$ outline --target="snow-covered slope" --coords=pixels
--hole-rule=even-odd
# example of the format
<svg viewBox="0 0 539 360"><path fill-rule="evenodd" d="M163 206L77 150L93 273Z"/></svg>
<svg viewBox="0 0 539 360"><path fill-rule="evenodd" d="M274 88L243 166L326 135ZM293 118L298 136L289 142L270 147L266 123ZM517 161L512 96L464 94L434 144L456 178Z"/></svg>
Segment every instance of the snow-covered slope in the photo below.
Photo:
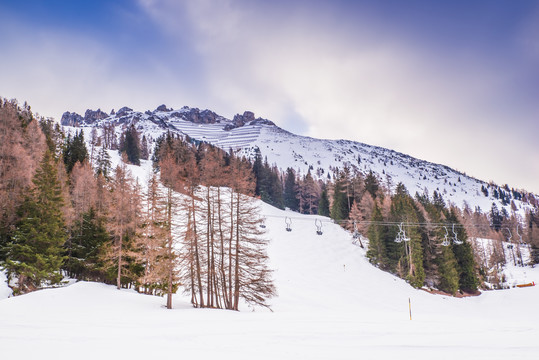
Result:
<svg viewBox="0 0 539 360"><path fill-rule="evenodd" d="M368 263L361 248L353 244L350 234L337 225L325 221L322 235L317 235L313 216L293 214L292 231L286 232L284 218L292 214L261 203L270 241L269 254L278 294L271 302L274 313L260 307L254 311L233 312L222 310L194 309L189 305L189 297L176 295L173 310L165 310L164 299L95 283L80 282L65 288L43 290L14 298L0 300L0 358L43 359L64 359L76 357L81 359L112 358L138 359L171 356L202 359L323 359L392 358L437 359L463 358L484 359L536 359L539 347L537 342L539 315L535 310L539 287L487 292L478 297L459 299L430 294L412 288L402 280L379 270ZM527 269L521 274L527 281L539 281L539 269ZM409 298L411 303L413 321L409 321Z"/></svg>
<svg viewBox="0 0 539 360"><path fill-rule="evenodd" d="M472 210L479 206L483 212L489 211L494 201L499 209L504 205L500 199L494 197L494 190L499 192L500 188L465 175L448 167L421 160L387 149L347 140L322 140L293 134L278 127L269 120L257 118L250 112L235 116L232 121L209 111L184 107L179 110L168 109L163 105L153 111L137 112L125 107L110 115L104 112L88 110L84 117L73 113L65 113L61 123L66 126L89 127L101 127L112 124L119 134L126 125L133 124L149 139L154 140L167 131L188 136L196 140L211 143L227 151L233 149L238 151L243 155L253 158L257 148L270 164L274 164L283 171L290 167L304 175L310 170L315 177L325 180L334 176L335 170L347 167L365 174L372 171L386 187L393 189L399 182L403 183L411 194L438 191L446 201L463 208L465 200ZM518 211L523 215L531 206L527 200L532 194L525 195L523 199L514 198L510 187L503 191L513 198ZM508 200L505 205L507 212L511 211ZM482 190L483 186L489 192L487 197Z"/></svg>

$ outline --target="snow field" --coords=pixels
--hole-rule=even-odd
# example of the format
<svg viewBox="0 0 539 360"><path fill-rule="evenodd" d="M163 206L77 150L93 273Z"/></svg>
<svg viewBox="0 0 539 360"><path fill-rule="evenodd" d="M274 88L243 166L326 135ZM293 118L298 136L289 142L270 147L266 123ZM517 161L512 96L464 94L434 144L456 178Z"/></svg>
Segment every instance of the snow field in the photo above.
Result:
<svg viewBox="0 0 539 360"><path fill-rule="evenodd" d="M44 290L0 301L0 358L43 359L65 359L74 357L88 359L117 357L131 359L167 356L234 359L352 359L363 358L392 359L396 357L422 359L472 358L477 359L536 359L539 349L537 341L539 317L535 309L538 297L538 287L485 292L481 296L459 299L431 294L412 288L402 280L375 268L366 261L364 249L352 244L351 235L337 225L324 222L322 236L317 235L314 221L317 217L282 211L261 203L262 213L265 217L270 245L268 251L278 294L271 302L274 313L260 307L253 312L243 305L240 312L191 308L187 296L175 295L173 310L165 310L165 298L143 295L102 284L82 282L64 288ZM524 268L528 279L539 279L539 269ZM292 232L285 231L285 216L292 216ZM408 298L411 299L413 321L409 320Z"/></svg>

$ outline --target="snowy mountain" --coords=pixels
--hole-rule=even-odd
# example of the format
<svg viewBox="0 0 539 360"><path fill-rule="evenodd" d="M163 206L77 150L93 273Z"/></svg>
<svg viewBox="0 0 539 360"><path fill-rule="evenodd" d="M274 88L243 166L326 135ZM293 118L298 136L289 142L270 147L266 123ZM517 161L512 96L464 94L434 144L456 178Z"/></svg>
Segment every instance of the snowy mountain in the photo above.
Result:
<svg viewBox="0 0 539 360"><path fill-rule="evenodd" d="M310 170L314 177L325 180L333 178L337 169L347 168L366 174L371 170L383 185L392 189L400 182L404 183L410 194L429 192L430 196L435 191L442 195L445 201L463 207L465 202L473 209L478 207L484 212L488 212L494 201L500 210L503 206L511 214L510 204L513 200L517 212L522 214L536 203L536 196L523 191L517 191L507 186L502 187L479 180L445 166L428 162L388 149L347 140L331 140L317 139L293 134L277 126L269 120L255 117L253 113L248 111L237 115L231 120L210 111L184 107L179 110L174 110L162 105L152 111L138 112L126 106L109 114L99 109L97 111L87 110L84 116L74 113L67 112L63 114L61 122L63 126L78 127L102 127L113 124L118 134L131 123L149 139L154 140L167 131L212 144L226 150L232 149L247 157L253 158L258 149L263 158L267 158L270 165L275 165L284 172L289 167L304 175Z"/></svg>

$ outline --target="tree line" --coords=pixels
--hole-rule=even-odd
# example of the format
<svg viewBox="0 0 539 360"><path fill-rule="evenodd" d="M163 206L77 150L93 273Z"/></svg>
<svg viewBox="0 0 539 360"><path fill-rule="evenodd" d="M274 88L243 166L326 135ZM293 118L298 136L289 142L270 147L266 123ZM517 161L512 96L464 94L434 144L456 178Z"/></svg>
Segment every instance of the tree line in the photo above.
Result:
<svg viewBox="0 0 539 360"><path fill-rule="evenodd" d="M136 155L144 152L133 127L127 127L120 137L119 149L124 159L115 169L111 169L111 160L105 145L113 146L115 140L110 129L102 131L101 137L92 129L89 152L82 131L66 137L61 128L50 119L35 117L26 104L22 107L15 101L1 100L0 107L0 199L1 207L0 246L0 264L7 272L9 284L17 295L60 283L65 274L78 279L114 283L119 288L131 287L141 292L167 296L167 307L172 307L172 295L179 287L189 292L194 306L239 310L240 301L264 306L275 293L270 271L266 264L266 240L260 230L261 218L251 196L254 190L252 168L247 161L206 146L193 144L168 135L158 141L158 151L154 154L155 166L161 170L158 174L152 171L145 187L131 175L126 163L137 163Z"/></svg>
<svg viewBox="0 0 539 360"><path fill-rule="evenodd" d="M333 170L333 176L313 178L310 168L305 175L288 168L281 173L276 164L272 166L256 152L253 167L257 185L255 192L261 199L280 208L286 208L306 214L317 214L330 217L351 231L356 231L369 241L367 256L371 262L382 269L406 279L415 287L426 286L454 294L458 291L474 292L483 284L488 283L495 287L503 287L502 268L509 260L523 266L522 249L528 248L531 254L531 263L535 264L539 258L538 212L528 211L523 219L517 214L515 202L507 200L511 194L517 199L526 199L533 205L535 197L504 187L505 191L492 184L487 187L483 186L481 191L488 194L489 189L496 190L497 197L504 196L506 205L510 205L510 211L493 203L492 208L485 212L479 208L472 209L465 202L462 209L452 204L446 204L441 194L437 192L411 195L402 183L393 185L388 177L384 182L371 171L365 174L346 168ZM404 224L407 241L397 242L400 222ZM478 239L493 239L487 249ZM456 237L459 244L450 241L448 246L441 245ZM507 244L510 232L514 235L512 244ZM512 253L513 259L506 259L506 251ZM522 235L522 242L516 237L517 233ZM360 236L359 241L364 246Z"/></svg>

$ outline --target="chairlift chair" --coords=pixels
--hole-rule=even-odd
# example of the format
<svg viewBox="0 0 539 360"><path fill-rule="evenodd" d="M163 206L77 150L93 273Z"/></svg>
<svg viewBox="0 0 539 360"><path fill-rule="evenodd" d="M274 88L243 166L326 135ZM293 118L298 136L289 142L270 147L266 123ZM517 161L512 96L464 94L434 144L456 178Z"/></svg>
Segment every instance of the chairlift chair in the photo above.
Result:
<svg viewBox="0 0 539 360"><path fill-rule="evenodd" d="M448 239L449 234L447 229L448 228L444 226L444 228L446 232L446 235L445 233L444 239L441 244L443 246L449 246L450 244L449 237Z"/></svg>
<svg viewBox="0 0 539 360"><path fill-rule="evenodd" d="M286 229L287 232L291 232L292 230L291 226L292 222L291 218L287 217L285 217Z"/></svg>
<svg viewBox="0 0 539 360"><path fill-rule="evenodd" d="M452 231L454 235L453 243L457 245L459 245L463 244L463 241L458 239L457 234L455 231L454 226L455 228L455 224L453 222L452 226L453 224L452 229Z"/></svg>
<svg viewBox="0 0 539 360"><path fill-rule="evenodd" d="M321 235L323 234L322 229L322 224L321 220L315 219L315 225L317 228L317 232L316 230L317 235Z"/></svg>
<svg viewBox="0 0 539 360"><path fill-rule="evenodd" d="M399 232L397 235L396 239L394 240L396 243L400 243L404 241L409 241L410 239L406 237L406 235L402 227L403 225L403 223L401 223L397 226L399 227Z"/></svg>
<svg viewBox="0 0 539 360"><path fill-rule="evenodd" d="M357 224L355 220L354 222L354 227L353 236L352 234L353 239L359 239L359 235L360 235L358 230L357 228Z"/></svg>

